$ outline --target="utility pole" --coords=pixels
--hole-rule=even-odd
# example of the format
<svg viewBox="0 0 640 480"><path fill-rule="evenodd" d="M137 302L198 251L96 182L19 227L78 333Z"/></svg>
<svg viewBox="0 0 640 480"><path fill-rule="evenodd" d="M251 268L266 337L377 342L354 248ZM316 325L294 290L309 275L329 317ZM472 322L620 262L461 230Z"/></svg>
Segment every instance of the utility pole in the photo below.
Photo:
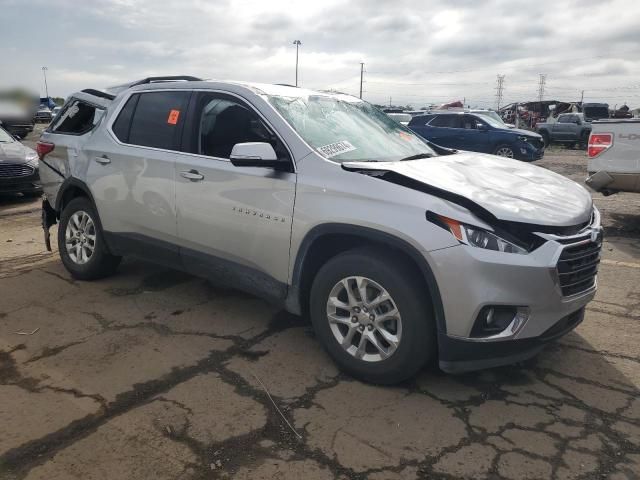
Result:
<svg viewBox="0 0 640 480"><path fill-rule="evenodd" d="M389 107L393 106L392 105L392 98L390 95L389 100Z"/></svg>
<svg viewBox="0 0 640 480"><path fill-rule="evenodd" d="M581 95L581 102L580 100L581 105L582 105L584 98L584 90L582 90Z"/></svg>
<svg viewBox="0 0 640 480"><path fill-rule="evenodd" d="M47 83L46 72L48 69L48 67L44 66L42 66L43 76L44 76L45 90L45 95L48 100L48 96L49 98L48 92L48 87ZM47 103L48 101L47 99Z"/></svg>
<svg viewBox="0 0 640 480"><path fill-rule="evenodd" d="M300 40L294 40L292 44L296 45L296 58L295 79L295 86L298 87L298 66L299 52L299 48L302 44Z"/></svg>
<svg viewBox="0 0 640 480"><path fill-rule="evenodd" d="M505 75L502 75L498 74L497 76L496 95L496 110L499 110L503 96L504 85Z"/></svg>
<svg viewBox="0 0 640 480"><path fill-rule="evenodd" d="M539 82L538 97L539 101L543 101L546 81L546 74L539 74Z"/></svg>
<svg viewBox="0 0 640 480"><path fill-rule="evenodd" d="M363 87L363 79L364 67L364 63L362 62L359 64L361 65L360 80L360 91L359 98L362 99Z"/></svg>

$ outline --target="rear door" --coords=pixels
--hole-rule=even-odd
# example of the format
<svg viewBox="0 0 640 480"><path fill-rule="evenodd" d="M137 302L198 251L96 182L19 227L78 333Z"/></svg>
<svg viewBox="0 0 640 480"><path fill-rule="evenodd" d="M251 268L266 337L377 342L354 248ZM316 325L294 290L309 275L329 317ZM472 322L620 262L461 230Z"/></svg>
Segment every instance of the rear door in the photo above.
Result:
<svg viewBox="0 0 640 480"><path fill-rule="evenodd" d="M219 282L254 292L267 298L282 299L288 278L290 240L296 181L291 157L287 148L261 115L244 99L224 93L200 92L192 98L189 119L185 131L185 148L193 154L176 161L176 193L178 232L182 247L181 251L184 265L190 271L212 277ZM244 142L271 142L279 157L290 161L291 171L276 171L272 168L236 167L229 160L233 145Z"/></svg>
<svg viewBox="0 0 640 480"><path fill-rule="evenodd" d="M462 128L462 115L458 114L443 114L435 116L428 125L428 130L429 140L438 145L445 147L463 149L463 136L464 132Z"/></svg>
<svg viewBox="0 0 640 480"><path fill-rule="evenodd" d="M109 237L109 242L118 250L160 260L167 260L168 265L179 262L175 204L175 162L180 153L181 134L188 103L191 93L187 91L168 90L134 93L122 102L108 129L100 129L101 135L94 138L85 149L89 160L86 178L94 197L104 229Z"/></svg>
<svg viewBox="0 0 640 480"><path fill-rule="evenodd" d="M574 135L573 131L575 126L572 122L572 117L575 117L575 115L569 114L562 114L558 116L558 121L554 124L553 129L553 134L554 140L561 141L567 141L572 139Z"/></svg>

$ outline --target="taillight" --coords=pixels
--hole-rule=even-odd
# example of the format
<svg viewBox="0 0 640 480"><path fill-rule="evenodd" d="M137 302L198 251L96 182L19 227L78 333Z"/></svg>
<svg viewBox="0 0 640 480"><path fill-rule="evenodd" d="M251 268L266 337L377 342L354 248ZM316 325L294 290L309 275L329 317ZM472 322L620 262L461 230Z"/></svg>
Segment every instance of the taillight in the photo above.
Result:
<svg viewBox="0 0 640 480"><path fill-rule="evenodd" d="M55 146L55 144L48 142L39 141L36 146L36 151L38 155L39 159L43 159L47 154L54 150Z"/></svg>
<svg viewBox="0 0 640 480"><path fill-rule="evenodd" d="M590 159L596 157L612 146L613 140L613 134L609 133L591 133L588 144L588 148L587 152Z"/></svg>

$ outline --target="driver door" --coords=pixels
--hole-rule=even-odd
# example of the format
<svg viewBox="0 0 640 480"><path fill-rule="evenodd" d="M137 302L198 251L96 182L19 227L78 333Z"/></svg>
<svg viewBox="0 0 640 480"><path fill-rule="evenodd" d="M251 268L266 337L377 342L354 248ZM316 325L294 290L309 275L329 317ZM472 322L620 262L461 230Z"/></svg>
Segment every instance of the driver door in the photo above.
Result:
<svg viewBox="0 0 640 480"><path fill-rule="evenodd" d="M193 95L189 109L189 119L185 126L184 139L186 150L192 154L183 156L176 161L176 197L178 234L181 246L181 258L185 268L198 274L207 276L226 285L250 291L270 299L284 299L288 274L290 238L296 183L292 160L286 147L252 106L235 96L211 92L201 92ZM291 164L289 172L260 167L235 167L229 159L233 145L245 142L270 142L280 158L286 157Z"/></svg>

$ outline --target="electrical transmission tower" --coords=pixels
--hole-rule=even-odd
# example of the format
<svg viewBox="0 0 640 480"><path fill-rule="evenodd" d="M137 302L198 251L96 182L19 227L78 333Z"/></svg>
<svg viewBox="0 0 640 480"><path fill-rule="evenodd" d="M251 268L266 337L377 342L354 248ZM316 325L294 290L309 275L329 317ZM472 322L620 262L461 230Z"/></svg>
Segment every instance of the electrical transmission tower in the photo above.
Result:
<svg viewBox="0 0 640 480"><path fill-rule="evenodd" d="M539 74L539 80L538 97L539 101L542 101L544 97L544 93L546 81L546 74Z"/></svg>
<svg viewBox="0 0 640 480"><path fill-rule="evenodd" d="M498 73L497 77L496 96L496 110L499 110L502 100L504 87L504 83L505 75L499 75Z"/></svg>

